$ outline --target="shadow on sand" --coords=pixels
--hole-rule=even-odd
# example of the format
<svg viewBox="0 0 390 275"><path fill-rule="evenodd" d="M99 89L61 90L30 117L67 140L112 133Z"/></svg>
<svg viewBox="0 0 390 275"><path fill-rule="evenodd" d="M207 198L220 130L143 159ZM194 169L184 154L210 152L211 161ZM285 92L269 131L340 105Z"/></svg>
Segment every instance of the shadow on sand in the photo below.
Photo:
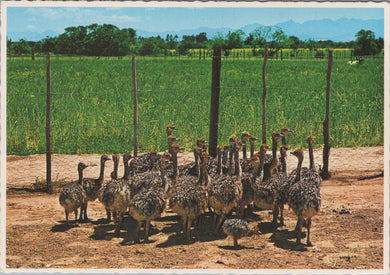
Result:
<svg viewBox="0 0 390 275"><path fill-rule="evenodd" d="M62 224L58 224L54 225L51 229L51 232L65 232L72 228L79 227L79 226L78 222L73 221L69 221L69 224L64 220L60 221L58 221Z"/></svg>
<svg viewBox="0 0 390 275"><path fill-rule="evenodd" d="M270 238L270 242L273 242L276 247L287 250L294 251L308 251L307 247L303 244L296 244L296 234L294 230L290 231L286 229L282 230L273 232L272 236ZM302 232L302 237L306 236L306 232Z"/></svg>

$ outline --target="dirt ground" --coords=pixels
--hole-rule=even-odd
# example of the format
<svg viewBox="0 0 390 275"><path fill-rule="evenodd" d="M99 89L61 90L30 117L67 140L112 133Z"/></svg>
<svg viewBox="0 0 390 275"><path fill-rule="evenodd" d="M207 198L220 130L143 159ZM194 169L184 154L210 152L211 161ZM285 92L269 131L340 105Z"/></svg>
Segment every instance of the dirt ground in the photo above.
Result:
<svg viewBox="0 0 390 275"><path fill-rule="evenodd" d="M297 216L285 206L285 225L278 227L274 233L269 225L273 215L268 211L256 211L246 218L255 233L239 240L240 249L233 249L233 240L223 233L215 234L210 230L210 218L207 214L202 224L193 230L193 237L187 242L179 231L178 217L167 208L161 218L152 221L153 226L149 242L137 244L132 243L135 223L127 215L119 237L115 236L113 223L105 223L105 210L99 201L89 202L88 213L91 222L66 225L64 211L58 201L58 192L51 195L33 190L32 185L45 178L45 156L41 155L25 157L7 157L6 231L6 265L9 270L22 268L33 269L67 269L71 268L92 269L209 269L323 269L384 269L384 234L389 234L384 229L384 177L377 177L383 170L383 147L352 149L332 149L330 158L332 178L323 182L321 190L322 200L321 212L312 219L311 240L314 246L295 245L294 229ZM53 160L53 176L55 180L64 181L75 180L77 176L76 165L81 160L87 163L98 163L99 156L66 156L54 155ZM86 176L97 176L98 167L86 168ZM180 155L179 164L191 161L191 153ZM288 160L289 170L293 169L296 164L295 157L289 156ZM322 158L320 150L315 150L316 163L321 163ZM112 162L107 165L106 176L107 180L112 169ZM124 168L120 165L120 174Z"/></svg>

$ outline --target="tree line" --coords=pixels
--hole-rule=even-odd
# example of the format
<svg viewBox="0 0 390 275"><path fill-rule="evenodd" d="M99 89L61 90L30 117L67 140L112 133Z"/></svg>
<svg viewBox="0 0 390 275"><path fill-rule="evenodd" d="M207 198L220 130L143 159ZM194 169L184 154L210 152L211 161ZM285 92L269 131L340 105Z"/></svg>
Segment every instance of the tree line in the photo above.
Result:
<svg viewBox="0 0 390 275"><path fill-rule="evenodd" d="M270 56L283 49L291 49L295 51L301 48L313 50L325 48L349 48L354 50L354 55L376 55L384 48L384 38L376 38L374 32L361 29L355 36L357 40L348 42L334 42L330 40L317 41L310 39L304 41L295 36L287 36L281 28L265 26L256 29L247 35L242 30L230 31L226 34L219 33L209 38L205 32L191 35L184 35L180 38L176 35L169 34L164 37L157 36L153 37L145 37L137 36L136 30L129 28L120 29L112 24L93 24L86 26L70 27L66 28L65 32L55 37L47 37L37 42L24 40L14 41L7 39L7 54L31 54L49 52L60 54L90 56L124 56L132 54L160 56L161 55L168 56L173 54L188 55L191 49L211 49L217 46L221 47L225 55L229 55L232 49L251 48L253 56L264 55L264 47L268 44Z"/></svg>

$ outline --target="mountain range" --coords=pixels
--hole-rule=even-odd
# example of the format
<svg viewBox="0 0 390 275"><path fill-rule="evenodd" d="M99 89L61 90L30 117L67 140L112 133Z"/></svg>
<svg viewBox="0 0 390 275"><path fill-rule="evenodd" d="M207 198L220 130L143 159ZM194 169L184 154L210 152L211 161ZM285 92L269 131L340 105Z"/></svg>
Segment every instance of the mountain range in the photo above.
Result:
<svg viewBox="0 0 390 275"><path fill-rule="evenodd" d="M356 39L355 35L360 29L370 30L374 32L377 38L381 37L384 38L384 19L374 19L368 20L340 18L342 19L334 20L327 19L306 21L307 22L299 23L291 20L273 25L280 27L287 36L295 36L302 40L306 40L310 39L315 40L331 40L335 42L348 42ZM235 31L238 29L228 28L222 28L200 27L200 28L175 31L154 32L150 32L136 29L137 35L143 37L159 36L165 38L167 34L177 35L180 40L183 35L195 35L205 31L209 40L218 33L226 34L230 31ZM17 41L22 38L28 41L38 41L44 38L58 36L60 33L49 30L41 33L28 31L20 32L7 32L7 38L13 41ZM240 29L246 33L247 35L255 29L264 25L255 23L241 27Z"/></svg>

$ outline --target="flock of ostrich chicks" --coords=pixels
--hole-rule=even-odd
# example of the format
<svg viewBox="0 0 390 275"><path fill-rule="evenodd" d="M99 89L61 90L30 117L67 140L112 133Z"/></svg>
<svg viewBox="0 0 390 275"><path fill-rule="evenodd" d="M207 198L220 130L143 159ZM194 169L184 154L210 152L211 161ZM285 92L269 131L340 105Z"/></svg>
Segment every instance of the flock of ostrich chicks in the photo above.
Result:
<svg viewBox="0 0 390 275"><path fill-rule="evenodd" d="M297 168L287 175L286 156L289 149L286 143L286 135L293 131L285 127L279 132L275 131L272 135L272 156L266 153L268 148L267 144L262 144L259 152L254 152L254 143L259 139L246 132L242 132L241 141L235 136L230 136L229 145L217 146L217 158L211 158L207 152L207 140L199 138L193 152L195 161L184 165L178 165L178 154L185 149L176 143L179 139L171 134L178 128L170 124L167 128L168 144L168 152L160 154L153 150L148 153L135 157L128 154L123 154L124 174L122 178L118 178L119 155L112 155L114 169L111 174L111 180L104 182L105 162L111 159L106 155L101 156L100 167L100 176L96 179L83 177L83 170L88 166L80 161L78 165L79 180L64 185L59 197L60 205L65 208L66 221L69 225L69 213L74 212L76 224L79 207L80 211L79 221L87 220L87 202L99 199L106 209L107 221L111 221L111 213L116 227L115 232L119 236L124 213L128 211L129 215L137 221L137 230L132 239L136 244L140 242L140 227L144 226L144 241L148 241L151 220L160 217L168 204L170 209L181 217L180 233L182 229L187 240L191 240L191 226L198 227L206 212L213 216L212 227L217 234L222 229L226 234L232 236L234 241L234 248L238 247L238 239L253 233L244 215L251 210L251 204L262 210L272 210L273 215L272 226L276 231L279 219L280 225L284 225L283 216L284 205L288 204L297 216L297 223L295 229L297 245L301 243L303 225L307 230L307 246L311 245L310 238L311 218L319 212L321 201L320 189L322 181L314 166L313 147L314 137L310 135L307 139L309 148L310 168L302 167L303 150L296 150L290 153L299 159ZM280 159L276 156L279 140L283 141L280 147ZM250 145L250 157L247 156L247 146L248 140ZM234 211L234 218L225 219L229 215ZM238 157L242 147L242 160Z"/></svg>

